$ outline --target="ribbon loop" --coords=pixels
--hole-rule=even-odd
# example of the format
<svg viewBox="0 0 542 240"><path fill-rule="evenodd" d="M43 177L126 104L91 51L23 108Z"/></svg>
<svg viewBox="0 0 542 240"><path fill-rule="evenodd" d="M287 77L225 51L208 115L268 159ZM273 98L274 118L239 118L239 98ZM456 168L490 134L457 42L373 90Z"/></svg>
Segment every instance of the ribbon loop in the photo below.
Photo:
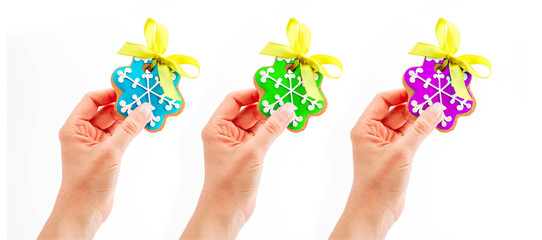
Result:
<svg viewBox="0 0 542 240"><path fill-rule="evenodd" d="M147 44L152 51L158 53L163 54L167 50L168 44L168 33L167 29L163 24L156 22L151 18L149 18L146 23L144 29L145 36Z"/></svg>
<svg viewBox="0 0 542 240"><path fill-rule="evenodd" d="M449 66L450 74L452 81L452 85L457 95L462 98L468 100L473 100L466 87L463 77L463 71L469 72L471 74L476 77L483 78L487 78L491 73L491 64L486 58L475 55L463 55L455 58L454 54L458 51L460 40L460 33L458 28L454 25L442 18L438 20L435 31L439 47L433 45L422 43L417 43L409 53L410 54L434 58L445 58L446 60L442 67ZM489 68L490 72L488 76L482 77L477 73L471 65L474 64L484 65Z"/></svg>
<svg viewBox="0 0 542 240"><path fill-rule="evenodd" d="M162 24L154 21L151 17L146 22L144 30L147 46L131 43L127 43L119 50L118 54L148 59L153 58L154 60L151 64L152 69L157 65L160 82L166 96L175 100L181 100L178 91L173 83L171 70L172 70L185 77L192 78L198 77L200 68L198 61L192 57L181 55L173 55L166 57L163 56L167 50L169 37L167 28ZM195 76L190 76L178 65L185 64L195 66L198 70L198 74Z"/></svg>
<svg viewBox="0 0 542 240"><path fill-rule="evenodd" d="M301 76L303 83L308 95L309 96L317 100L324 100L319 90L314 78L315 70L330 78L338 78L342 73L342 64L337 58L326 55L316 55L309 57L306 56L310 48L311 42L311 33L309 27L293 18L291 18L287 26L287 34L290 46L288 46L269 42L260 53L261 54L273 56L290 59L298 59L294 64L295 68L300 64ZM322 65L326 64L334 65L340 68L341 72L339 76L334 77L329 74Z"/></svg>

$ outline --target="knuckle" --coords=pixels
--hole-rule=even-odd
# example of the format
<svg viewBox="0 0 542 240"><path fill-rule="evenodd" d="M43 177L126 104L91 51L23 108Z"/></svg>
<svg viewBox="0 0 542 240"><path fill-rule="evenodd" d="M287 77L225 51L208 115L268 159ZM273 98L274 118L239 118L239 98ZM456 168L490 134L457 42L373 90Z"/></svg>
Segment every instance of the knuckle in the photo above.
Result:
<svg viewBox="0 0 542 240"><path fill-rule="evenodd" d="M225 98L226 99L233 99L234 97L234 92L231 92L227 94Z"/></svg>
<svg viewBox="0 0 542 240"><path fill-rule="evenodd" d="M431 132L432 128L431 124L428 121L421 119L417 123L413 125L413 128L416 132L417 133L421 135L426 135Z"/></svg>
<svg viewBox="0 0 542 240"><path fill-rule="evenodd" d="M122 129L126 134L131 135L136 135L138 131L138 126L132 121L124 121L124 123L122 125Z"/></svg>
<svg viewBox="0 0 542 240"><path fill-rule="evenodd" d="M281 126L275 121L268 121L265 125L264 129L270 134L273 135L278 135L281 131Z"/></svg>
<svg viewBox="0 0 542 240"><path fill-rule="evenodd" d="M82 99L90 99L92 94L92 92L88 92L84 94Z"/></svg>
<svg viewBox="0 0 542 240"><path fill-rule="evenodd" d="M385 92L384 91L380 91L382 92L378 92L375 96L374 99L382 99L385 94Z"/></svg>

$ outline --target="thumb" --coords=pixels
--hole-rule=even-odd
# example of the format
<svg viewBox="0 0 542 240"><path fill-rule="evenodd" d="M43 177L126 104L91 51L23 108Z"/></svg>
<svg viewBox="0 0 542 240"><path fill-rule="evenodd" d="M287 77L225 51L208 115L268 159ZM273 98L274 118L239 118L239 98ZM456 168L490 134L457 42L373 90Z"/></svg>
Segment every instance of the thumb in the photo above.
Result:
<svg viewBox="0 0 542 240"><path fill-rule="evenodd" d="M110 140L110 144L119 149L120 150L124 151L132 140L138 135L150 119L151 117L151 108L152 106L148 103L144 103L132 111L129 115L122 123L120 127L114 133Z"/></svg>
<svg viewBox="0 0 542 240"><path fill-rule="evenodd" d="M291 121L293 117L294 113L295 106L291 103L287 103L282 106L269 117L262 127L259 128L255 135L253 139L253 144L258 148L267 151L273 142L285 129Z"/></svg>
<svg viewBox="0 0 542 240"><path fill-rule="evenodd" d="M440 103L435 103L421 114L408 130L406 131L404 136L402 140L404 145L413 151L416 151L419 146L428 135L434 130L437 125L442 119L444 115L443 111L445 107Z"/></svg>

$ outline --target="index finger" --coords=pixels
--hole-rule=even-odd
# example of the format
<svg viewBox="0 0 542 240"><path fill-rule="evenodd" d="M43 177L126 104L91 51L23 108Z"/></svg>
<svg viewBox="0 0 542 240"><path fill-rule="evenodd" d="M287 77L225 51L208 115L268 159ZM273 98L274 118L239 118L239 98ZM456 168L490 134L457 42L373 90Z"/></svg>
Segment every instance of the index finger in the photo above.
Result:
<svg viewBox="0 0 542 240"><path fill-rule="evenodd" d="M96 113L99 107L105 105L109 104L116 101L116 95L115 90L111 88L112 89L107 89L99 90L87 93L83 98L78 104L72 112L69 118L74 119L90 120Z"/></svg>
<svg viewBox="0 0 542 240"><path fill-rule="evenodd" d="M406 102L408 98L408 95L405 89L396 89L394 90L386 91L378 93L362 114L361 118L374 120L378 121L382 120L388 113L391 106L392 107Z"/></svg>
<svg viewBox="0 0 542 240"><path fill-rule="evenodd" d="M219 118L230 121L234 119L239 113L241 107L254 103L258 101L259 97L258 91L255 89L245 89L247 90L242 90L229 93L223 101L219 106L211 118Z"/></svg>

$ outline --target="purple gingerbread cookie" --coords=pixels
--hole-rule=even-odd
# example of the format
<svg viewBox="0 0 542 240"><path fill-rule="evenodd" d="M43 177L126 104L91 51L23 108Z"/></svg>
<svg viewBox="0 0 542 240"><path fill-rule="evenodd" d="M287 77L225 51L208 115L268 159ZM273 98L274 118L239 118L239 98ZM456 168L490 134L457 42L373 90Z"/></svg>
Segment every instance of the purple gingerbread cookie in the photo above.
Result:
<svg viewBox="0 0 542 240"><path fill-rule="evenodd" d="M451 83L451 78L449 69L447 66L442 73L439 69L444 62L444 59L433 59L425 56L422 66L414 67L408 69L403 76L403 83L408 93L409 97L407 108L413 116L418 117L425 110L434 103L439 102L444 106L444 116L442 121L437 125L437 129L442 132L448 132L453 130L459 117L470 115L474 110L476 106L476 101L469 87L472 77L470 73L464 72L463 77L469 93L473 101L468 100L458 97Z"/></svg>

